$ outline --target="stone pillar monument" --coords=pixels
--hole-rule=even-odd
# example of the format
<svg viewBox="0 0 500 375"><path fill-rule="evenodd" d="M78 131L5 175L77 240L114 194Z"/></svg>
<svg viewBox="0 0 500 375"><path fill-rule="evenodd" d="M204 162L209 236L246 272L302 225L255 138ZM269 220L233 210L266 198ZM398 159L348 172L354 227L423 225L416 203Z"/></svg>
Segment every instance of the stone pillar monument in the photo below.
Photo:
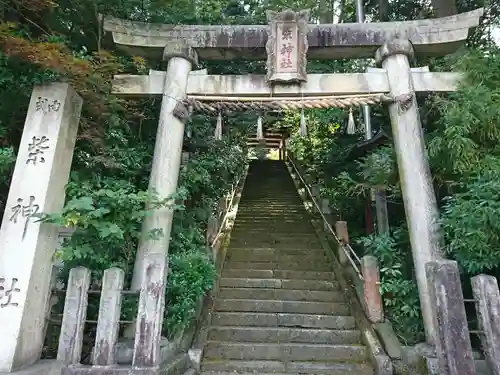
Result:
<svg viewBox="0 0 500 375"><path fill-rule="evenodd" d="M424 143L423 133L411 74L409 58L413 58L414 51L410 40L395 39L379 48L376 54L377 63L382 65L386 70L392 95L397 99L389 107L395 150L396 150L398 167L414 263L427 342L431 344L435 344L436 329L433 318L428 283L427 285L425 263L441 258L441 241L437 222L438 210Z"/></svg>
<svg viewBox="0 0 500 375"><path fill-rule="evenodd" d="M164 88L151 172L149 186L150 191L154 191L163 199L176 192L181 159L185 125L183 115L187 115L187 111L183 111L179 106L181 101L185 98L188 78L193 66L197 66L197 53L183 41L175 41L166 46L164 52L164 61L169 63L165 77ZM166 208L161 208L153 211L153 213L145 218L142 228L143 237L140 241L135 263L131 288L136 291L141 288L144 272L146 254L152 253L162 253L167 257L173 216L173 210ZM151 239L146 235L156 228L162 231L162 235L156 239Z"/></svg>
<svg viewBox="0 0 500 375"><path fill-rule="evenodd" d="M43 346L45 321L52 269L52 260L58 240L58 226L50 224L37 222L36 215L42 213L56 213L62 210L65 198L65 187L68 181L82 104L82 100L72 88L65 83L57 83L44 86L36 86L32 94L9 192L0 232L0 372L10 372L32 364L39 359Z"/></svg>

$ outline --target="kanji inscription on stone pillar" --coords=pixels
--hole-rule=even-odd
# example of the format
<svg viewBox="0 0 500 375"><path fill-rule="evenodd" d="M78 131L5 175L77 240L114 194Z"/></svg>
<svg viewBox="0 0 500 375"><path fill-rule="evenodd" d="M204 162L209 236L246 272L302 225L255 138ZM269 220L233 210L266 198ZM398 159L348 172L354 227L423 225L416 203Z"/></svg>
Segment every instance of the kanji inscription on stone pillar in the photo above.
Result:
<svg viewBox="0 0 500 375"><path fill-rule="evenodd" d="M268 82L299 82L308 80L306 71L308 42L307 37L308 29L309 11L305 10L297 12L290 10L286 10L282 12L268 11L267 16L270 29L266 46L267 56L267 75L266 77Z"/></svg>

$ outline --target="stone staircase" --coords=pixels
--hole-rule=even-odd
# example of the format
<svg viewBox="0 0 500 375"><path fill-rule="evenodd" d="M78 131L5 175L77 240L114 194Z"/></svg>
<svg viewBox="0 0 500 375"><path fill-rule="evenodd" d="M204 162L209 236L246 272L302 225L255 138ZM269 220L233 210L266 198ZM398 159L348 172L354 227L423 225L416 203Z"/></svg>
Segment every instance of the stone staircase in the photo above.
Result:
<svg viewBox="0 0 500 375"><path fill-rule="evenodd" d="M369 365L367 349L361 342L361 336L346 300L337 283L327 256L311 225L306 211L283 161L252 161L240 203L220 283L220 288L216 295L200 373L207 375L241 374L293 374L374 375L373 368Z"/></svg>

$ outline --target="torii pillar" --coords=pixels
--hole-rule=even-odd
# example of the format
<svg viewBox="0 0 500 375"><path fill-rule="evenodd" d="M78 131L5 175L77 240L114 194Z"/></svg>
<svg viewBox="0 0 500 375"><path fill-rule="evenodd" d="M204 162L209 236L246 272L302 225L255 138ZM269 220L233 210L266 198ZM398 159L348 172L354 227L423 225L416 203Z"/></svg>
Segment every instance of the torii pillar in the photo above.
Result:
<svg viewBox="0 0 500 375"><path fill-rule="evenodd" d="M427 340L428 344L435 344L436 331L425 267L426 263L434 260L441 259L441 239L439 226L437 220L439 216L437 204L424 142L423 132L414 87L410 65L410 60L414 55L413 46L409 40L396 39L386 43L377 50L376 57L377 64L386 69L391 95L395 98L395 102L389 105L389 110L403 198L408 227L424 325Z"/></svg>
<svg viewBox="0 0 500 375"><path fill-rule="evenodd" d="M198 65L197 53L182 40L168 43L164 50L163 60L168 63L163 89L163 94L155 145L154 154L149 184L149 191L157 193L160 199L164 199L176 192L181 161L185 124L188 114L181 102L186 96L188 77L193 67ZM144 275L145 259L148 254L155 253L162 253L167 258L174 210L165 207L152 210L151 214L145 217L142 227L142 232L136 257L131 287L132 290L140 290ZM162 230L161 236L153 238L148 234L155 230Z"/></svg>

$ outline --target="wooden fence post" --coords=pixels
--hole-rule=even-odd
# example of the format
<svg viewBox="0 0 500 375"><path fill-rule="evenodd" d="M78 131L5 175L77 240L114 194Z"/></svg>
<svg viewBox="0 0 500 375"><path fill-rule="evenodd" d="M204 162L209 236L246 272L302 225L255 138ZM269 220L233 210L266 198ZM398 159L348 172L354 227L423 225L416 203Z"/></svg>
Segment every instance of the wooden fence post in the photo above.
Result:
<svg viewBox="0 0 500 375"><path fill-rule="evenodd" d="M101 294L96 337L92 364L102 366L115 365L115 346L118 338L119 322L121 311L122 292L124 281L124 271L118 268L111 268L104 271L102 291Z"/></svg>
<svg viewBox="0 0 500 375"><path fill-rule="evenodd" d="M496 277L484 275L479 275L472 278L472 285L479 325L479 329L483 332L480 334L483 350L487 363L492 375L500 375L500 293Z"/></svg>
<svg viewBox="0 0 500 375"><path fill-rule="evenodd" d="M434 321L434 325L437 329L436 334L436 344L437 354L440 370L443 375L476 375L472 351L461 283L458 267L456 261L444 260L437 260L426 263L426 275L430 294L430 298Z"/></svg>
<svg viewBox="0 0 500 375"><path fill-rule="evenodd" d="M159 366L161 358L160 353L160 344L165 305L166 273L166 254L160 253L155 253L147 255L144 280L141 289L137 317L133 359L133 367L155 367Z"/></svg>
<svg viewBox="0 0 500 375"><path fill-rule="evenodd" d="M340 242L337 253L339 262L342 264L340 265L346 265L348 261L348 259L343 248L345 244L349 244L349 238L348 231L347 222L343 221L337 221L335 224L336 235Z"/></svg>
<svg viewBox="0 0 500 375"><path fill-rule="evenodd" d="M80 363L81 357L84 328L86 319L88 300L88 290L90 285L91 277L90 270L84 267L77 267L70 270L69 279L67 284L63 317L59 340L57 359L67 365Z"/></svg>
<svg viewBox="0 0 500 375"><path fill-rule="evenodd" d="M373 323L378 323L384 321L384 313L382 299L380 292L380 279L378 261L374 256L366 255L361 258L361 271L363 278L364 304L365 312L368 319Z"/></svg>

